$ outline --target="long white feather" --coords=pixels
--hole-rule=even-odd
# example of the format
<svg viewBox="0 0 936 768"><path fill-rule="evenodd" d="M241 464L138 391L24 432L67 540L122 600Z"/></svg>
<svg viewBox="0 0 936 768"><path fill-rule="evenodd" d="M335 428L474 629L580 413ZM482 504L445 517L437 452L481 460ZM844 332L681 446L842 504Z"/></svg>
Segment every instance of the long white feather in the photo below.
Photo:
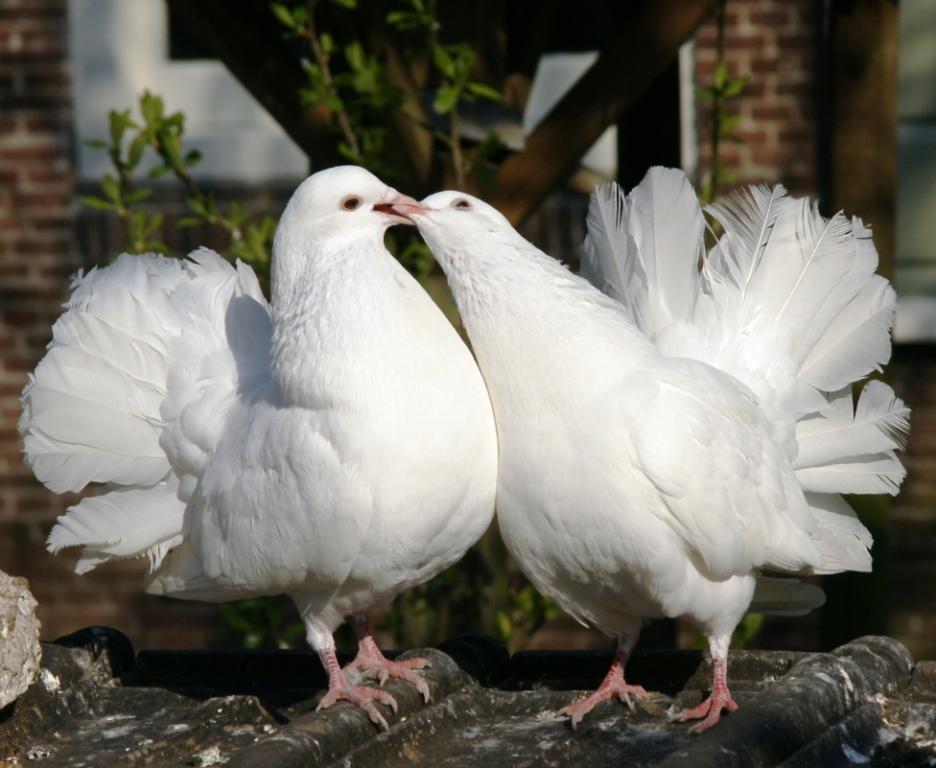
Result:
<svg viewBox="0 0 936 768"><path fill-rule="evenodd" d="M861 290L833 320L826 331L819 339L799 369L799 378L820 390L833 391L840 389L876 370L880 371L890 358L891 350L890 330L894 319L896 294L885 278L874 274Z"/></svg>
<svg viewBox="0 0 936 768"><path fill-rule="evenodd" d="M906 474L905 469L893 451L882 453L846 457L836 463L832 463L817 467L806 467L796 471L797 479L804 490L819 493L874 494L885 494L896 495Z"/></svg>
<svg viewBox="0 0 936 768"><path fill-rule="evenodd" d="M647 311L647 276L642 265L636 244L629 230L629 217L630 203L624 191L614 182L600 185L591 196L587 216L587 230L579 273L606 293L620 302L629 312L636 325L643 328Z"/></svg>
<svg viewBox="0 0 936 768"><path fill-rule="evenodd" d="M166 551L157 545L180 541L185 504L177 498L177 481L171 480L148 488L134 488L113 490L103 495L85 498L59 518L48 538L48 549L54 553L66 547L80 546L84 548L77 572L82 573L109 559L126 559L151 554L151 570L156 568Z"/></svg>
<svg viewBox="0 0 936 768"><path fill-rule="evenodd" d="M685 174L677 169L653 167L630 195L629 230L636 244L647 279L648 305L645 332L650 336L675 321L691 317L698 293L699 273L703 243L704 221L697 197Z"/></svg>
<svg viewBox="0 0 936 768"><path fill-rule="evenodd" d="M797 426L797 441L800 450L793 465L797 468L816 467L834 463L842 459L884 453L904 447L909 426L909 410L888 385L878 381L870 381L864 388L854 411L850 387L833 394L827 410L799 422Z"/></svg>

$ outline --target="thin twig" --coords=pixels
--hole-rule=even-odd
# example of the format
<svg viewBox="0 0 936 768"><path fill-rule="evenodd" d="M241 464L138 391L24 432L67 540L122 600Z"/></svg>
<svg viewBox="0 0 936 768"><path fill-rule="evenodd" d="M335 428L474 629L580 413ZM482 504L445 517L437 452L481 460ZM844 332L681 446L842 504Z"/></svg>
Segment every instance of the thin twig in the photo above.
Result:
<svg viewBox="0 0 936 768"><path fill-rule="evenodd" d="M713 88L711 139L711 171L707 202L714 200L716 192L716 186L719 180L719 156L721 133L722 87ZM725 14L726 0L719 0L717 11L717 40L715 73L719 72L724 66L724 58Z"/></svg>
<svg viewBox="0 0 936 768"><path fill-rule="evenodd" d="M321 47L314 21L314 10L317 0L310 0L308 7L309 15L306 37L316 61L321 69L324 83L329 92L333 97L338 98L337 90L329 66L329 57ZM356 135L344 110L338 110L336 114L339 126L344 137L355 157L361 158L361 149Z"/></svg>

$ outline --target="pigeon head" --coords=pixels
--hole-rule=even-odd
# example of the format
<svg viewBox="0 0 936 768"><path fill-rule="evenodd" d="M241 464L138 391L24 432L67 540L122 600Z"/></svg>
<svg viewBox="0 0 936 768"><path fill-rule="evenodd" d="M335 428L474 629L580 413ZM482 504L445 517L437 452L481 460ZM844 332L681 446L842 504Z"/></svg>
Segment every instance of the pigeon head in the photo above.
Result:
<svg viewBox="0 0 936 768"><path fill-rule="evenodd" d="M405 214L420 208L419 203L390 187L365 169L355 166L340 166L318 172L308 178L297 188L286 207L281 220L281 228L313 231L316 236L329 237L353 232L380 234L391 225L412 223Z"/></svg>
<svg viewBox="0 0 936 768"><path fill-rule="evenodd" d="M433 194L423 199L418 210L395 206L397 212L407 216L418 228L421 235L445 271L449 272L451 267L462 265L466 268L484 253L490 255L493 245L514 242L519 244L523 240L510 223L497 209L481 200L463 192L447 190Z"/></svg>
<svg viewBox="0 0 936 768"><path fill-rule="evenodd" d="M477 198L462 192L447 190L430 195L419 203L419 210L401 206L394 206L397 212L408 217L418 228L420 233L435 255L443 260L444 267L445 254L475 250L491 235L501 237L514 231L508 220L494 207Z"/></svg>

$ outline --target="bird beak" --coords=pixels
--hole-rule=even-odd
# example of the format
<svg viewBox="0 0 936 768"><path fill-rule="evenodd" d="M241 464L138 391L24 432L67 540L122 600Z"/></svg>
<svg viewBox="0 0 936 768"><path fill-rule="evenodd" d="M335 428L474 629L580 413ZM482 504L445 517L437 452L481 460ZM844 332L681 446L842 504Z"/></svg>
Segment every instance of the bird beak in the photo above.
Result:
<svg viewBox="0 0 936 768"><path fill-rule="evenodd" d="M423 207L417 200L392 190L386 199L374 205L374 210L390 217L396 223L412 225L411 215L418 214L425 212Z"/></svg>

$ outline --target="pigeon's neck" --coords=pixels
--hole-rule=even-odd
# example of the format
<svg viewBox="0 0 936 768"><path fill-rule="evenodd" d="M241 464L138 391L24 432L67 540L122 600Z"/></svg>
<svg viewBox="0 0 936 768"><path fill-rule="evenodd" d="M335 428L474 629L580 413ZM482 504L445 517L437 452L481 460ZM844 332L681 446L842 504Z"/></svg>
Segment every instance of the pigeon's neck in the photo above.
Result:
<svg viewBox="0 0 936 768"><path fill-rule="evenodd" d="M374 366L377 358L384 354L375 328L379 327L393 297L385 288L400 267L386 251L378 234L360 233L342 240L331 238L325 243L309 238L276 243L272 280L272 308L273 326L271 370L283 404L318 408L361 375L359 369Z"/></svg>
<svg viewBox="0 0 936 768"><path fill-rule="evenodd" d="M447 257L450 285L481 369L488 384L496 408L548 407L548 395L555 387L559 396L570 387L580 391L604 391L656 352L645 336L632 324L621 307L561 264L518 237L508 242L479 243L460 254L450 252ZM537 405L530 403L519 383L519 376L536 378L547 400ZM518 392L518 398L510 398L510 392Z"/></svg>

